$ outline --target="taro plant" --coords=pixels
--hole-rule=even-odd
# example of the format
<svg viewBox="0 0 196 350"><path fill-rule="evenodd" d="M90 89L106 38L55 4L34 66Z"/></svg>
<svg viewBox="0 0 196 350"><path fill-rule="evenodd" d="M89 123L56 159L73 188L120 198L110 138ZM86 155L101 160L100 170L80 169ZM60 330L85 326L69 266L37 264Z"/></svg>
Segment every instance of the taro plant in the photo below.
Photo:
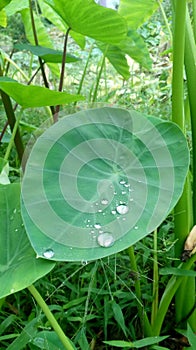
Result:
<svg viewBox="0 0 196 350"><path fill-rule="evenodd" d="M6 17L19 11L22 18L29 43L15 45L16 50L27 50L38 59L39 66L31 76L26 76L14 61L14 53L11 57L1 51L0 80L1 97L7 119L1 137L5 134L8 122L12 133L4 157L1 162L1 223L1 294L2 298L25 288L29 290L47 317L55 332L38 332L38 317L29 322L20 336L11 343L8 349L21 349L27 346L31 349L40 348L38 339L42 339L42 349L54 349L54 345L61 349L77 349L77 339L68 339L33 283L53 269L57 262L92 261L126 250L130 260L131 271L137 274L138 268L133 245L154 231L154 260L152 312L147 312L143 303L140 281L135 280L135 293L140 324L140 337L145 338L134 342L129 341L121 310L114 300L112 305L115 318L121 326L127 341L107 341L108 345L126 348L150 346L157 350L157 343L166 338L160 336L164 320L172 299L176 296L176 323L189 319L188 333L190 344L194 346L195 317L194 304L194 271L190 271L195 256L164 273L172 274L159 303L158 284L157 229L175 206L176 259L181 255L185 238L193 225L190 184L190 178L186 178L189 167L189 152L186 140L183 93L184 42L187 48L185 60L191 115L194 111L194 100L192 92L194 81L194 38L185 1L173 3L174 15L173 62L173 123L125 109L104 107L86 110L58 119L63 104L75 103L83 99L81 93L93 47L98 47L103 54L89 101L97 100L100 80L107 59L126 80L129 76L129 67L126 60L127 54L146 68L151 68L151 59L137 28L157 9L157 3L151 0L143 2L138 6L137 1L121 0L118 12L105 8L86 0L62 1L56 0L20 1L4 1L1 10L1 25L6 25ZM14 142L20 161L24 151L20 128L25 108L49 106L49 114L55 123L37 139L28 158L23 164L22 192L18 183L9 184L8 161ZM78 59L67 52L70 35L83 49L86 36L94 40L76 94L63 93L65 65ZM42 15L64 32L64 51L55 50L41 19ZM54 85L59 78L58 91L53 91L45 70L46 64L50 69ZM33 85L32 82L40 71L45 87ZM78 342L82 349L90 348L84 332L82 342ZM9 75L13 66L25 81L16 81L17 74ZM185 282L189 297L189 307L185 308ZM60 74L57 63L61 63ZM94 275L97 268L95 262ZM18 104L13 106L13 100Z"/></svg>

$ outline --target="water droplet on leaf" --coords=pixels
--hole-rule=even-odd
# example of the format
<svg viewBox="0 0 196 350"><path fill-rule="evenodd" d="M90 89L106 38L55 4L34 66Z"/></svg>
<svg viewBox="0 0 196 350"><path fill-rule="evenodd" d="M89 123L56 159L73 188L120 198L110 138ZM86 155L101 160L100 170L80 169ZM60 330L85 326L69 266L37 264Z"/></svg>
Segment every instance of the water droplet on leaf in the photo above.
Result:
<svg viewBox="0 0 196 350"><path fill-rule="evenodd" d="M120 183L122 185L123 185L127 182L124 180L120 180L119 184Z"/></svg>
<svg viewBox="0 0 196 350"><path fill-rule="evenodd" d="M108 200L106 199L102 199L101 202L103 205L107 205L108 204Z"/></svg>
<svg viewBox="0 0 196 350"><path fill-rule="evenodd" d="M121 204L117 206L116 209L119 214L124 215L128 213L129 209L127 205L125 204Z"/></svg>
<svg viewBox="0 0 196 350"><path fill-rule="evenodd" d="M52 249L49 249L45 250L45 252L43 254L44 257L48 259L51 259L54 255L54 251Z"/></svg>
<svg viewBox="0 0 196 350"><path fill-rule="evenodd" d="M94 226L95 229L100 229L101 227L102 226L98 223L95 223Z"/></svg>
<svg viewBox="0 0 196 350"><path fill-rule="evenodd" d="M103 247L111 247L114 243L114 237L112 236L113 235L107 232L100 234L97 239L98 244Z"/></svg>

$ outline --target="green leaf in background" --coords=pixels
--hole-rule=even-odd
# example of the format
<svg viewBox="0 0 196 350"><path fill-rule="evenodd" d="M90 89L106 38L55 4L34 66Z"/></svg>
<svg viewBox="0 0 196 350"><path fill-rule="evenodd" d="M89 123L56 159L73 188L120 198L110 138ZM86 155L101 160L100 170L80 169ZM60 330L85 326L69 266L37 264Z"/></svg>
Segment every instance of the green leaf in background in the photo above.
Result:
<svg viewBox="0 0 196 350"><path fill-rule="evenodd" d="M190 270L186 270L179 268L162 268L159 270L159 274L162 275L172 275L170 274L177 276L187 276L187 277L189 276L196 277L196 271Z"/></svg>
<svg viewBox="0 0 196 350"><path fill-rule="evenodd" d="M189 324L188 323L187 330L187 336L192 349L192 350L195 349L196 349L196 335L193 331Z"/></svg>
<svg viewBox="0 0 196 350"><path fill-rule="evenodd" d="M85 99L79 95L73 95L48 89L43 87L31 85L24 85L19 83L15 81L4 77L0 77L0 88L11 97L19 104L24 108L36 107L49 106L54 106L60 104L64 104L77 101Z"/></svg>
<svg viewBox="0 0 196 350"><path fill-rule="evenodd" d="M55 332L51 331L44 331L37 333L32 342L30 343L33 345L33 349L55 350L64 350L65 348L64 346Z"/></svg>
<svg viewBox="0 0 196 350"><path fill-rule="evenodd" d="M5 185L10 183L8 175L9 175L9 163L2 158L0 158L0 184Z"/></svg>
<svg viewBox="0 0 196 350"><path fill-rule="evenodd" d="M128 79L130 76L129 67L126 59L126 55L130 56L134 60L142 66L148 69L150 69L152 65L152 61L145 43L140 35L135 31L129 31L127 36L125 40L122 40L118 47L111 45L107 45L103 43L99 43L97 44L100 49L105 55L118 73L122 75L124 79Z"/></svg>
<svg viewBox="0 0 196 350"><path fill-rule="evenodd" d="M3 8L0 12L0 26L4 27L4 29L7 25L7 17L6 13L4 9Z"/></svg>
<svg viewBox="0 0 196 350"><path fill-rule="evenodd" d="M41 46L35 46L28 44L18 44L14 45L14 47L19 50L27 50L31 52L33 54L40 57L46 62L61 63L62 61L63 56L63 52L58 50L54 50L50 48L48 48ZM79 61L81 59L77 57L68 53L66 55L66 63L75 62Z"/></svg>
<svg viewBox="0 0 196 350"><path fill-rule="evenodd" d="M12 1L10 0L1 0L0 7L0 11Z"/></svg>
<svg viewBox="0 0 196 350"><path fill-rule="evenodd" d="M146 21L154 12L158 7L158 2L153 0L124 0L120 0L120 5L118 9L119 14L124 17L127 21L128 25L131 30L136 29Z"/></svg>
<svg viewBox="0 0 196 350"><path fill-rule="evenodd" d="M148 69L150 69L152 65L152 61L150 57L149 52L145 43L141 36L135 31L134 30L130 30L129 29L127 38L121 42L119 48L120 46L121 50L127 54L133 59L144 67Z"/></svg>
<svg viewBox="0 0 196 350"><path fill-rule="evenodd" d="M160 342L169 337L167 336L157 336L153 337L148 337L141 340L136 341L132 342L122 341L115 340L111 341L104 341L104 343L115 347L127 348L131 349L132 348L141 348L155 344Z"/></svg>
<svg viewBox="0 0 196 350"><path fill-rule="evenodd" d="M125 79L129 79L130 75L129 68L126 57L125 58L125 53L122 52L121 49L115 46L110 45L102 43L97 43L98 48L102 51L105 56L113 66L120 75Z"/></svg>
<svg viewBox="0 0 196 350"><path fill-rule="evenodd" d="M47 4L46 4L44 0L38 0L39 5L43 16L49 20L52 23L61 31L64 33L67 31L68 27L66 24L58 14L54 11L52 7ZM85 47L85 37L82 35L73 31L69 31L71 36L80 47L82 49L86 48Z"/></svg>
<svg viewBox="0 0 196 350"><path fill-rule="evenodd" d="M35 13L34 14L34 19L38 41L39 45L53 49L53 44L49 34L41 19L42 18ZM29 41L32 45L35 45L35 41L32 28L31 21L30 11L29 8L20 11L25 29L26 36ZM58 77L60 76L60 72L59 68L56 64L50 63L46 64L48 65L52 73Z"/></svg>
<svg viewBox="0 0 196 350"><path fill-rule="evenodd" d="M79 33L90 37L100 41L115 45L125 38L127 33L127 27L126 20L122 17L115 11L104 7L97 4L92 0L56 0L50 1L50 0L45 2L53 7L53 8L72 30Z"/></svg>
<svg viewBox="0 0 196 350"><path fill-rule="evenodd" d="M35 319L31 320L24 328L21 333L7 348L7 350L20 350L25 349L26 345L33 340L38 331L38 321L36 317Z"/></svg>
<svg viewBox="0 0 196 350"><path fill-rule="evenodd" d="M189 165L189 153L186 140L182 132L175 124L151 117L147 117L136 112L118 108L100 108L89 110L84 110L64 118L44 132L38 139L33 148L27 163L22 185L22 213L27 233L34 249L38 256L48 259L71 261L94 260L123 250L137 242L158 227L170 212L177 202L182 192Z"/></svg>
<svg viewBox="0 0 196 350"><path fill-rule="evenodd" d="M127 334L124 318L121 308L113 299L112 304L112 308L114 315L114 317L116 321L122 330L126 337L127 335Z"/></svg>
<svg viewBox="0 0 196 350"><path fill-rule="evenodd" d="M29 1L27 0L19 0L21 1L15 0L11 0L11 1L7 7L6 5L5 11L6 9L7 16L11 16L16 15L14 14L24 9L27 9L29 6Z"/></svg>
<svg viewBox="0 0 196 350"><path fill-rule="evenodd" d="M11 184L9 185L1 185L0 188L0 223L1 221L0 230L0 298L26 288L38 279L47 274L54 267L54 263L50 261L45 261L42 259L36 259L35 254L29 242L22 221L20 211L20 184Z"/></svg>

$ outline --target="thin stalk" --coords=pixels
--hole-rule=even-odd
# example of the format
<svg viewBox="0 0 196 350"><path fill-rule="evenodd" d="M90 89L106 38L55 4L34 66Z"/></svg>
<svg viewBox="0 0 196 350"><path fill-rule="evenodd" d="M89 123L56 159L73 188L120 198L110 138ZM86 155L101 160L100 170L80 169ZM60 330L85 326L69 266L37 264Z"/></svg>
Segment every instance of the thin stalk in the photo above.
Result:
<svg viewBox="0 0 196 350"><path fill-rule="evenodd" d="M157 0L158 3L163 17L165 24L169 34L170 40L171 45L172 43L173 38L172 34L168 20L163 6L161 1L159 0Z"/></svg>
<svg viewBox="0 0 196 350"><path fill-rule="evenodd" d="M81 77L78 89L77 94L81 94L80 93L82 89L83 84L87 71L88 66L90 61L92 52L94 46L94 42L90 47L88 56L83 72L82 77ZM75 104L77 103L76 101Z"/></svg>
<svg viewBox="0 0 196 350"><path fill-rule="evenodd" d="M187 10L186 30L185 53L185 66L187 81L188 92L190 109L191 119L192 142L192 154L193 158L192 163L193 187L192 185L193 193L193 214L194 222L196 222L196 117L195 119L196 113L196 100L195 96L196 86L196 45L192 28L191 24L191 20Z"/></svg>
<svg viewBox="0 0 196 350"><path fill-rule="evenodd" d="M7 55L5 55L5 61L6 61L10 64L17 69L26 81L28 81L29 78L19 66ZM7 73L8 68L6 68L6 70L4 74L6 75Z"/></svg>
<svg viewBox="0 0 196 350"><path fill-rule="evenodd" d="M4 158L5 161L8 161L10 153L14 143L14 140L16 136L17 131L19 126L20 120L21 119L23 110L21 110L19 115L16 120L12 133L12 135L7 148Z"/></svg>
<svg viewBox="0 0 196 350"><path fill-rule="evenodd" d="M38 38L36 30L34 17L32 5L32 0L29 0L29 6L31 22L32 28L35 44L36 45L38 46L39 44ZM44 64L41 58L39 56L38 58L40 67L44 83L45 87L48 88L49 88L49 84L45 73ZM51 111L54 116L55 112L54 106L50 106Z"/></svg>
<svg viewBox="0 0 196 350"><path fill-rule="evenodd" d="M69 27L66 32L64 42L63 56L62 60L61 71L60 77L59 88L58 90L61 92L63 88L64 77L65 69L66 55L67 51L67 47L69 31L72 29ZM54 122L56 122L58 121L58 116L60 108L60 105L57 105L55 111L54 116L53 114Z"/></svg>
<svg viewBox="0 0 196 350"><path fill-rule="evenodd" d="M14 132L13 131L16 121L15 115L11 101L9 96L1 90L0 91L0 95L1 93L2 100L9 124L12 132ZM23 152L24 154L24 148L23 144L19 130L19 128L17 128L14 139L15 144L18 155L20 162L22 162Z"/></svg>
<svg viewBox="0 0 196 350"><path fill-rule="evenodd" d="M98 90L101 77L102 73L105 63L105 55L104 53L102 59L101 57L101 62L100 67L96 80L95 88L92 99L92 102L95 102L97 98Z"/></svg>
<svg viewBox="0 0 196 350"><path fill-rule="evenodd" d="M74 349L69 340L63 331L53 315L50 310L48 306L43 299L37 290L33 285L32 285L28 287L28 289L35 299L45 314L48 320L56 333L64 346L66 350L74 350Z"/></svg>
<svg viewBox="0 0 196 350"><path fill-rule="evenodd" d="M158 266L157 243L157 230L155 230L154 233L154 245L153 264L153 300L152 304L151 321L152 327L153 327L156 317L158 309L159 295L159 279Z"/></svg>
<svg viewBox="0 0 196 350"><path fill-rule="evenodd" d="M193 28L195 42L196 40L196 0L192 0L192 4L193 14L192 12L193 20Z"/></svg>
<svg viewBox="0 0 196 350"><path fill-rule="evenodd" d="M185 36L185 32L186 10L186 0L176 1L175 12L175 20L173 40L173 66L172 89L172 119L184 132L184 84L183 80L184 66L184 58Z"/></svg>
<svg viewBox="0 0 196 350"><path fill-rule="evenodd" d="M153 327L152 331L154 336L159 336L162 326L164 320L170 304L178 289L184 280L184 276L172 276L168 282L168 283L162 296L157 314ZM181 269L186 270L190 270L191 267L196 260L196 254L195 254L185 263L181 263L178 268Z"/></svg>
<svg viewBox="0 0 196 350"><path fill-rule="evenodd" d="M5 123L0 135L0 142L1 142L5 133L8 126L9 125L8 121L8 119Z"/></svg>
<svg viewBox="0 0 196 350"><path fill-rule="evenodd" d="M152 329L149 321L143 306L142 302L142 298L140 282L139 278L136 277L139 275L139 274L135 257L134 250L133 246L130 246L127 250L128 254L130 259L131 269L135 274L136 275L135 284L135 292L137 299L139 302L138 304L137 302L138 313L142 329L143 329L144 335L145 336L151 336L152 334Z"/></svg>

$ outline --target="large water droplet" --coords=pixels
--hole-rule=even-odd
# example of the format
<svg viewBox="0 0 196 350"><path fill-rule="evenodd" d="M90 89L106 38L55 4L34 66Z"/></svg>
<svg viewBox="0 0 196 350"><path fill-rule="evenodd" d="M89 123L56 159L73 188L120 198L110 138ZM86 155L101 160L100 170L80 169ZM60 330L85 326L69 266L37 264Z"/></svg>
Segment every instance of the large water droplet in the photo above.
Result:
<svg viewBox="0 0 196 350"><path fill-rule="evenodd" d="M45 250L45 252L43 254L44 257L48 259L51 259L54 255L54 251L52 249L49 249Z"/></svg>
<svg viewBox="0 0 196 350"><path fill-rule="evenodd" d="M108 204L108 200L106 199L102 199L101 202L103 205L107 205Z"/></svg>
<svg viewBox="0 0 196 350"><path fill-rule="evenodd" d="M114 243L114 238L111 233L107 232L100 234L97 239L98 244L103 247L111 247Z"/></svg>
<svg viewBox="0 0 196 350"><path fill-rule="evenodd" d="M94 226L95 229L100 229L101 227L102 226L98 223L95 223Z"/></svg>
<svg viewBox="0 0 196 350"><path fill-rule="evenodd" d="M128 213L129 209L127 205L125 204L121 204L117 206L116 209L119 214L124 215Z"/></svg>
<svg viewBox="0 0 196 350"><path fill-rule="evenodd" d="M120 180L119 184L120 183L122 185L123 185L127 182L124 180Z"/></svg>

